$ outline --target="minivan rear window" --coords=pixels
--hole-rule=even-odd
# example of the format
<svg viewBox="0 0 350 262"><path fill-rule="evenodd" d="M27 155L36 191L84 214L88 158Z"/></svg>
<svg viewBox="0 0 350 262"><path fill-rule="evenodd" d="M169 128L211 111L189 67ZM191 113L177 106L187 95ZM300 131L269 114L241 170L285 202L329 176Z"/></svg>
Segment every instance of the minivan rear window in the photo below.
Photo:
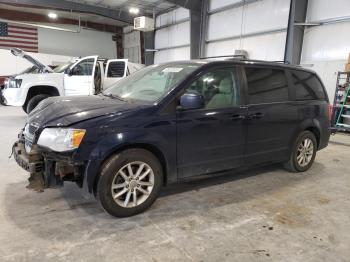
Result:
<svg viewBox="0 0 350 262"><path fill-rule="evenodd" d="M248 86L249 102L251 104L255 104L277 102L281 102L288 101L288 86L285 71L280 69L266 68L251 68L247 67L249 68L245 68Z"/></svg>
<svg viewBox="0 0 350 262"><path fill-rule="evenodd" d="M296 100L314 100L323 99L325 98L325 94L321 83L315 74L303 71L297 70L291 70L292 79L293 81L294 87L296 91Z"/></svg>

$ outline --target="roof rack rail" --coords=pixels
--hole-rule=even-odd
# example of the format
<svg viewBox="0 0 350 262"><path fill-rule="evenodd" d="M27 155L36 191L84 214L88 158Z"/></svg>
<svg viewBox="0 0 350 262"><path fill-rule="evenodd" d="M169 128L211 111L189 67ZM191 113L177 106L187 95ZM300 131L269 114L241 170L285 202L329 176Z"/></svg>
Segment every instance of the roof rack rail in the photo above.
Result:
<svg viewBox="0 0 350 262"><path fill-rule="evenodd" d="M236 58L247 59L245 58L241 55L223 55L222 56L218 56L202 57L198 58L201 59L205 59L220 58Z"/></svg>
<svg viewBox="0 0 350 262"><path fill-rule="evenodd" d="M278 63L291 64L289 63L291 62L282 60L279 60L275 61L269 61L271 62Z"/></svg>

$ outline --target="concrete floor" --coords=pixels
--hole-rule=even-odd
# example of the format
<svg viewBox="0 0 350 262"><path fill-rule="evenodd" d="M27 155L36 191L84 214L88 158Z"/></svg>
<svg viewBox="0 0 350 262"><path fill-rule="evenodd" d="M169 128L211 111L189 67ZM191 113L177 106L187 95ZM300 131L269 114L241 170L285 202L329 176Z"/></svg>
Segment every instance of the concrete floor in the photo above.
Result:
<svg viewBox="0 0 350 262"><path fill-rule="evenodd" d="M286 172L278 165L169 187L163 191L162 195L148 212L131 218L117 219L108 215L101 210L95 201L84 199L75 184L67 184L63 190L51 189L39 194L25 189L27 174L15 164L14 159L8 159L12 145L19 130L25 122L25 116L20 108L0 106L0 261L179 261L350 261L350 136L338 135L332 137L332 142L328 148L318 153L314 167L305 174L294 174Z"/></svg>

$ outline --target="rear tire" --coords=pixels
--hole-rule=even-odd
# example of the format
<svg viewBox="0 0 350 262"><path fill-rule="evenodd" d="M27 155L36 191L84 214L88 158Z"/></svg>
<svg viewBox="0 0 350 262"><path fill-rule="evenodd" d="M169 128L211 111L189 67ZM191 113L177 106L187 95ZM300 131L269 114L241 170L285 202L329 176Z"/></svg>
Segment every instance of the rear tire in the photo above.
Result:
<svg viewBox="0 0 350 262"><path fill-rule="evenodd" d="M291 172L304 172L308 170L312 165L314 161L316 155L317 147L318 147L316 137L312 132L308 131L303 131L298 137L295 142L288 162L284 163L284 167Z"/></svg>
<svg viewBox="0 0 350 262"><path fill-rule="evenodd" d="M156 157L149 151L141 149L129 149L111 157L103 164L96 189L96 196L99 203L106 212L116 217L127 217L135 215L144 211L150 207L156 199L159 193L163 180L163 174L161 165Z"/></svg>
<svg viewBox="0 0 350 262"><path fill-rule="evenodd" d="M27 106L25 112L28 114L43 100L49 97L49 95L45 94L41 94L34 96L28 101Z"/></svg>

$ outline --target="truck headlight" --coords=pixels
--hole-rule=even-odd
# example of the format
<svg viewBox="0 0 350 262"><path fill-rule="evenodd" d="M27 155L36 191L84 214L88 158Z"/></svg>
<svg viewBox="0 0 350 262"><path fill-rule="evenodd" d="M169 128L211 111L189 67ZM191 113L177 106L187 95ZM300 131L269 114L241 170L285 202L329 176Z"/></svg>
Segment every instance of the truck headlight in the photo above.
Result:
<svg viewBox="0 0 350 262"><path fill-rule="evenodd" d="M78 148L85 134L86 130L82 129L60 128L45 128L42 132L37 143L38 145L52 149L53 151L62 152L72 150Z"/></svg>
<svg viewBox="0 0 350 262"><path fill-rule="evenodd" d="M20 87L22 83L22 79L9 79L5 85L7 84L8 88L20 88Z"/></svg>

